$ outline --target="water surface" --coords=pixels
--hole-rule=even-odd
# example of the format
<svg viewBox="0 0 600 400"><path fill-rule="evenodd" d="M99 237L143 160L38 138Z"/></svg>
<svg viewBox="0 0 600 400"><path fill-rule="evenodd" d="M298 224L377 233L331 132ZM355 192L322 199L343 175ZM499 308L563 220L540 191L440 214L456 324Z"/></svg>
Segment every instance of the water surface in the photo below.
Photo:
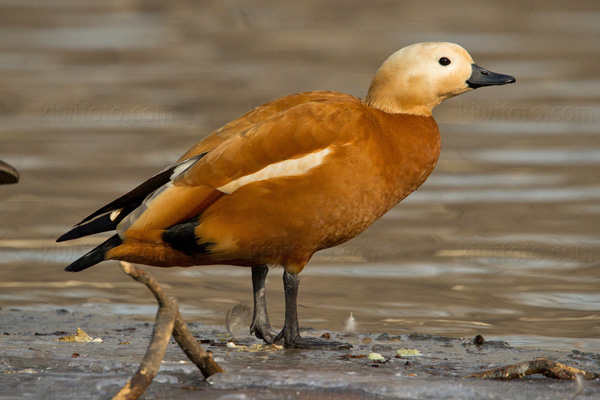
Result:
<svg viewBox="0 0 600 400"><path fill-rule="evenodd" d="M352 312L362 332L430 333L461 337L479 334L521 345L596 350L600 347L600 238L600 129L598 3L529 2L477 3L458 1L450 10L427 2L407 6L393 1L370 3L367 11L360 2L266 3L249 7L242 2L148 2L143 5L68 1L43 4L19 1L0 4L0 158L20 169L21 183L0 188L0 307L63 308L150 318L154 314L153 300L143 288L126 278L113 261L74 275L63 272L63 267L103 239L99 237L58 245L52 241L76 222L171 163L200 138L249 109L278 96L301 91L327 89L363 96L377 67L393 50L417 41L442 40L458 42L468 49L479 64L517 77L516 85L482 89L445 102L434 113L442 131L443 149L437 169L425 185L355 240L316 255L303 273L299 299L301 324L321 329L340 330ZM238 303L251 304L250 271L240 268L223 266L165 270L150 269L170 292L179 296L185 316L192 321L223 325L226 311ZM270 313L276 326L283 322L283 296L280 267L270 273L267 287ZM465 6L470 9L468 22L463 18Z"/></svg>

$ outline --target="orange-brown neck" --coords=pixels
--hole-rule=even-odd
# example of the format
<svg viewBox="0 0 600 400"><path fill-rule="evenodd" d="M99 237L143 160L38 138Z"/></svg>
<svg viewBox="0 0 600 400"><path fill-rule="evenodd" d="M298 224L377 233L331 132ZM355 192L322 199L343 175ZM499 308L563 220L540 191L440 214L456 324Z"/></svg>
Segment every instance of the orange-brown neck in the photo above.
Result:
<svg viewBox="0 0 600 400"><path fill-rule="evenodd" d="M441 148L441 140L438 127L433 118L414 115L381 113L380 121L381 131L385 138L385 146L381 148L380 167L387 182L390 195L390 209L424 183L432 172L437 162Z"/></svg>

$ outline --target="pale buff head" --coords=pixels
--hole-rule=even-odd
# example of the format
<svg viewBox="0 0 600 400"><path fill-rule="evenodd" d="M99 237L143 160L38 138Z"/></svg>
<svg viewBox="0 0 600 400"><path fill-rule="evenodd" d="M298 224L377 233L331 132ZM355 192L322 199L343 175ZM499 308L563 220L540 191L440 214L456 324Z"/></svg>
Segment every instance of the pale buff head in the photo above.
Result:
<svg viewBox="0 0 600 400"><path fill-rule="evenodd" d="M482 86L497 85L515 82L513 77L506 75L495 74L476 65L467 51L457 44L442 42L432 42L414 44L401 49L390 56L382 65L377 72L371 84L363 103L390 113L401 113L430 116L432 109L446 99Z"/></svg>

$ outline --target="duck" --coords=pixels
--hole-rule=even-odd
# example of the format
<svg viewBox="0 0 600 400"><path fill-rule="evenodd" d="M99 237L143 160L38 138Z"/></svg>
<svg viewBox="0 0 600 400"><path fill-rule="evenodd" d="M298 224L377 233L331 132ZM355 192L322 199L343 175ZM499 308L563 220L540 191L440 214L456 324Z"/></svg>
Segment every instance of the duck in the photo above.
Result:
<svg viewBox="0 0 600 400"><path fill-rule="evenodd" d="M9 164L1 160L0 161L0 185L9 184L13 184L18 183L20 176L17 170Z"/></svg>
<svg viewBox="0 0 600 400"><path fill-rule="evenodd" d="M60 242L107 231L116 231L114 235L69 265L65 271L79 272L106 260L118 260L158 267L186 267L206 265L227 265L250 267L254 299L254 309L250 332L267 343L283 341L286 348L341 349L351 347L345 343L301 336L298 323L297 299L301 273L315 252L339 245L357 236L424 183L436 166L441 146L440 132L431 112L442 101L481 87L515 83L515 77L492 72L475 64L468 52L460 45L444 42L410 44L389 56L377 71L364 98L331 91L316 91L293 94L263 104L221 127L197 143L171 165L127 193L91 214L56 241ZM285 313L283 329L277 333L271 326L266 308L265 281L271 266L283 266Z"/></svg>

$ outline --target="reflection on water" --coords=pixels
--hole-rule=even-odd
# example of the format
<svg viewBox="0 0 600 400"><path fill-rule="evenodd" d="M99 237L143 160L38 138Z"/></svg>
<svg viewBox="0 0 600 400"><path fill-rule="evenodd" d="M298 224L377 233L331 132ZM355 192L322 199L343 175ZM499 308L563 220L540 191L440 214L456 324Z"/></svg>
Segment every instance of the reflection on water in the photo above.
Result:
<svg viewBox="0 0 600 400"><path fill-rule="evenodd" d="M600 143L598 139L600 42L588 40L598 32L596 3L533 2L527 10L518 2L503 4L501 14L493 3L459 3L450 10L429 4L411 5L411 19L405 20L402 2L376 2L364 12L361 2L311 2L249 6L236 2L147 2L145 6L69 1L40 6L37 2L8 2L0 6L3 24L0 46L0 157L22 171L19 185L0 188L0 307L65 308L152 318L156 308L146 289L128 280L112 262L74 276L61 269L103 238L99 237L58 245L53 240L86 215L165 167L205 134L247 110L277 96L305 90L331 89L363 96L375 69L393 50L416 41L445 40L462 43L482 66L517 77L517 85L476 91L447 102L434 111L442 132L443 150L436 172L422 188L352 242L317 254L302 274L300 323L318 328L339 330L352 312L361 332L417 332L459 336L481 334L520 345L588 349L600 348L600 284L598 227L600 223ZM249 270L233 267L151 270L170 292L180 298L184 314L193 321L223 325L226 311L237 303L251 304ZM274 324L283 324L281 268L274 268L268 280L268 302ZM465 21L461 10L468 6L476 17Z"/></svg>

